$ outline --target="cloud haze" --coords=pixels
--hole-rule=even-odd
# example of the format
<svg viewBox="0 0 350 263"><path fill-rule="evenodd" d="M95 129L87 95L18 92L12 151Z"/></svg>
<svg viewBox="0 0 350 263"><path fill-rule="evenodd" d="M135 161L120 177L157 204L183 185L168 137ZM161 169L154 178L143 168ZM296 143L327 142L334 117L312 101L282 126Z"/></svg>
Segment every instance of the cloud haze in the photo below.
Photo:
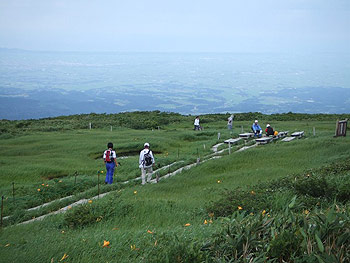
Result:
<svg viewBox="0 0 350 263"><path fill-rule="evenodd" d="M350 0L285 0L252 0L248 1L226 0L211 1L205 0L184 1L138 0L121 1L117 0L84 0L38 0L34 1L24 0L0 0L0 47L40 50L79 51L189 51L239 52L294 51L348 51L350 44Z"/></svg>

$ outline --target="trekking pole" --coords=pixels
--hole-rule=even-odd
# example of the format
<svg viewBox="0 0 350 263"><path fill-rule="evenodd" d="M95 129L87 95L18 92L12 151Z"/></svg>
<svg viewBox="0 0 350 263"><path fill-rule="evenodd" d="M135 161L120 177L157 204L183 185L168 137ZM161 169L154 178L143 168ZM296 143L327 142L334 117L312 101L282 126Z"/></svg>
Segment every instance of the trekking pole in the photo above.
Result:
<svg viewBox="0 0 350 263"><path fill-rule="evenodd" d="M99 199L100 191L100 171L98 171L98 197Z"/></svg>
<svg viewBox="0 0 350 263"><path fill-rule="evenodd" d="M3 208L4 196L2 196L1 205L1 229L3 226Z"/></svg>
<svg viewBox="0 0 350 263"><path fill-rule="evenodd" d="M15 201L15 184L16 183L12 182L12 191L13 197L13 201Z"/></svg>
<svg viewBox="0 0 350 263"><path fill-rule="evenodd" d="M74 185L75 186L76 185L77 175L77 171L75 171L74 176L75 176Z"/></svg>

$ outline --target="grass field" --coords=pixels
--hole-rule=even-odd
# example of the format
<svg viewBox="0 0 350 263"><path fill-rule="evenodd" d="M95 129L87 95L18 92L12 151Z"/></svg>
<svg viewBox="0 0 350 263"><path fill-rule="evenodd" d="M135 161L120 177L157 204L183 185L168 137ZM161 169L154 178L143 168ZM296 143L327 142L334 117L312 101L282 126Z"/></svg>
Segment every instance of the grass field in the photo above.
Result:
<svg viewBox="0 0 350 263"><path fill-rule="evenodd" d="M336 163L347 164L350 152L350 137L333 138L336 119L313 120L311 115L306 119L288 121L267 120L277 130L305 131L305 137L288 143L278 141L236 153L237 146L233 146L231 155L226 151L220 159L209 160L166 180L162 180L157 184L140 185L140 181L127 184L120 183L140 176L138 154L146 141L150 143L155 155L157 166L162 167L177 161L184 161L183 165L196 162L198 156L204 161L212 152L210 147L230 137L236 137L241 130L248 131L252 121L235 121L233 135L227 131L224 114L220 120L203 121L204 131L192 131L192 119L186 119L162 125L161 129L132 129L124 127L114 127L112 132L108 126L91 129L66 129L49 131L27 130L2 136L0 140L0 154L1 172L0 190L4 198L4 215L13 218L5 221L0 234L0 262L225 262L231 259L223 253L212 253L218 241L214 238L223 230L223 219L211 214L210 207L225 197L227 190L235 193L236 189L259 192L259 186L303 175L324 167ZM115 191L109 195L82 206L73 208L64 214L49 216L45 220L24 225L15 225L20 222L59 209L70 202L57 202L49 208L43 208L34 213L24 212L28 208L70 195L75 199L91 197L97 195L97 172L104 169L101 156L108 141L114 142L118 156L128 156L119 160L121 165L116 169L115 182L112 186L101 185L101 192ZM308 201L297 202L306 195L297 199L296 203L305 209L319 211L327 210L335 203L346 211L349 207L346 199L339 204L336 199L318 201L318 205L307 207ZM272 248L265 252L230 260L238 262L254 262L249 260L255 258L256 262L281 262L279 256L272 256ZM281 207L287 206L295 194L290 189L276 195L270 194L269 202ZM269 208L270 215L281 215L287 211ZM238 223L239 216L244 216L245 205L241 211L232 211ZM258 207L254 213L257 220L266 220L257 213L265 207ZM335 174L347 178L349 171L345 169ZM342 187L348 181L339 179L335 185ZM208 242L212 242L209 250L203 249ZM15 186L15 199L12 198L13 182ZM110 241L108 247L103 247L104 241ZM170 171L177 169L180 165L174 165ZM75 183L74 172L79 173ZM267 121L260 119L262 127ZM313 136L313 126L317 132ZM222 137L218 141L218 131ZM266 203L266 209L272 205Z"/></svg>

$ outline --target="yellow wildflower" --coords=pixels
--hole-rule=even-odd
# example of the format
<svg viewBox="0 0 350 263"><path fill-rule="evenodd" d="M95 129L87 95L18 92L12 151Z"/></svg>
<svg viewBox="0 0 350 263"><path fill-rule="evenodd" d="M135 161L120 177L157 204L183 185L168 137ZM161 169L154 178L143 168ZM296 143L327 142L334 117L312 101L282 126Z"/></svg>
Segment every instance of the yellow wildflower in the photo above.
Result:
<svg viewBox="0 0 350 263"><path fill-rule="evenodd" d="M252 190L251 193L253 195L257 194Z"/></svg>
<svg viewBox="0 0 350 263"><path fill-rule="evenodd" d="M39 192L42 190L39 188L36 190Z"/></svg>
<svg viewBox="0 0 350 263"><path fill-rule="evenodd" d="M211 218L208 222L209 222L210 224L214 222L212 220Z"/></svg>
<svg viewBox="0 0 350 263"><path fill-rule="evenodd" d="M240 206L238 206L238 210L242 210L243 208Z"/></svg>
<svg viewBox="0 0 350 263"><path fill-rule="evenodd" d="M307 215L309 214L309 211L308 210L304 210L304 214Z"/></svg>
<svg viewBox="0 0 350 263"><path fill-rule="evenodd" d="M5 247L7 247L11 245L9 243L4 246Z"/></svg>
<svg viewBox="0 0 350 263"><path fill-rule="evenodd" d="M101 247L109 247L110 243L109 241L104 240L103 246Z"/></svg>
<svg viewBox="0 0 350 263"><path fill-rule="evenodd" d="M209 217L212 217L210 218L214 217L214 213L209 213Z"/></svg>
<svg viewBox="0 0 350 263"><path fill-rule="evenodd" d="M147 230L147 233L152 234L153 234L153 232L149 230Z"/></svg>
<svg viewBox="0 0 350 263"><path fill-rule="evenodd" d="M91 200L89 200L88 203L90 204L94 201Z"/></svg>
<svg viewBox="0 0 350 263"><path fill-rule="evenodd" d="M208 221L206 220L204 220L204 224L208 224Z"/></svg>
<svg viewBox="0 0 350 263"><path fill-rule="evenodd" d="M190 223L186 223L187 224L183 225L187 227L191 225Z"/></svg>
<svg viewBox="0 0 350 263"><path fill-rule="evenodd" d="M59 183L62 183L62 180L59 180Z"/></svg>
<svg viewBox="0 0 350 263"><path fill-rule="evenodd" d="M62 261L66 259L67 257L68 259L68 256L65 252L64 254L60 261Z"/></svg>
<svg viewBox="0 0 350 263"><path fill-rule="evenodd" d="M71 206L66 207L69 209L70 209L73 207Z"/></svg>
<svg viewBox="0 0 350 263"><path fill-rule="evenodd" d="M43 186L46 184L43 184L45 183L41 184Z"/></svg>
<svg viewBox="0 0 350 263"><path fill-rule="evenodd" d="M266 211L267 210L263 210L262 213L262 215L265 215Z"/></svg>
<svg viewBox="0 0 350 263"><path fill-rule="evenodd" d="M221 183L221 180L218 180L217 183Z"/></svg>
<svg viewBox="0 0 350 263"><path fill-rule="evenodd" d="M137 194L137 193L136 189L133 193L136 194Z"/></svg>

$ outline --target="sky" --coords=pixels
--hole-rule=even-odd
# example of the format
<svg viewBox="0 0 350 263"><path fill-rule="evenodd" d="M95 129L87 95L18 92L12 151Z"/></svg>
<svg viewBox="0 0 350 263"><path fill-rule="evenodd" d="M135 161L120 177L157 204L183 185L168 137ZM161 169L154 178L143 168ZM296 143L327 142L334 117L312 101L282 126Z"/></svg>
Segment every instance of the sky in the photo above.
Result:
<svg viewBox="0 0 350 263"><path fill-rule="evenodd" d="M350 0L203 0L13 0L0 0L0 48L17 48L31 50L74 51L168 52L311 52L350 52Z"/></svg>

